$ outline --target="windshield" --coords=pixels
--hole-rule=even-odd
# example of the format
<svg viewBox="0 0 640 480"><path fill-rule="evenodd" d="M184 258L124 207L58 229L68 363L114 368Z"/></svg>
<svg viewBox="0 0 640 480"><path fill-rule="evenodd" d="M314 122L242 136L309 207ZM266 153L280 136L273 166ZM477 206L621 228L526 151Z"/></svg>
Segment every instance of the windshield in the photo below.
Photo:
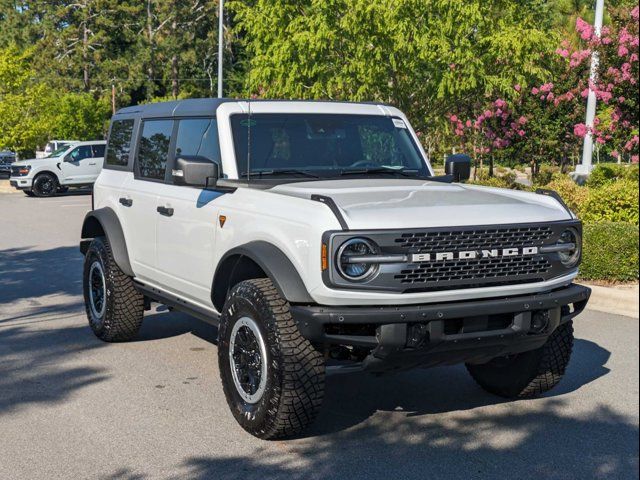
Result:
<svg viewBox="0 0 640 480"><path fill-rule="evenodd" d="M247 176L248 171L253 178L268 175L304 176L318 178L336 177L351 174L395 175L400 174L420 177L429 176L426 164L405 123L401 119L371 115L310 114L238 114L232 116L231 120L238 171L241 178Z"/></svg>
<svg viewBox="0 0 640 480"><path fill-rule="evenodd" d="M47 156L48 158L52 158L59 157L63 155L63 153L67 151L69 147L70 146L66 145L64 146L59 148Z"/></svg>

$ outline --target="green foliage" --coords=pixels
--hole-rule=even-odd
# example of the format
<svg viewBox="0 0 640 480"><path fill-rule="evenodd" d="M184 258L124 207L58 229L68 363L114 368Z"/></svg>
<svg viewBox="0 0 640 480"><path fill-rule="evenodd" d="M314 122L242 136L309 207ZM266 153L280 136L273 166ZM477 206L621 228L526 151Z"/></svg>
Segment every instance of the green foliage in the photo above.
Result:
<svg viewBox="0 0 640 480"><path fill-rule="evenodd" d="M580 278L587 280L600 280L624 282L629 281L637 281L639 277L638 265L639 237L638 226L627 223L600 222L583 225L583 257L580 269Z"/></svg>
<svg viewBox="0 0 640 480"><path fill-rule="evenodd" d="M639 169L637 165L609 164L598 164L593 170L589 177L587 184L590 187L600 187L611 182L622 179L638 182L638 173Z"/></svg>
<svg viewBox="0 0 640 480"><path fill-rule="evenodd" d="M467 182L471 184L491 187L521 190L523 190L526 188L521 184L516 182L517 177L515 173L511 172L506 172L501 175L490 177L486 174L475 180Z"/></svg>
<svg viewBox="0 0 640 480"><path fill-rule="evenodd" d="M545 186L549 184L554 178L560 174L560 168L550 165L542 165L536 175L534 176L533 181L534 185L539 186Z"/></svg>
<svg viewBox="0 0 640 480"><path fill-rule="evenodd" d="M545 2L533 1L525 9L516 1L393 0L304 0L297 2L282 0L258 0L251 2L236 0L227 4L233 10L249 57L245 86L246 93L278 98L322 98L352 100L378 100L393 103L408 113L418 130L446 126L445 113L453 106L487 94L513 95L513 85L543 78L550 74L539 56L552 50L555 40L553 35L540 24L541 10Z"/></svg>
<svg viewBox="0 0 640 480"><path fill-rule="evenodd" d="M587 188L576 184L571 178L566 175L559 175L546 185L545 188L556 191L562 198L567 205L578 217L582 217L582 209L587 198L589 192Z"/></svg>
<svg viewBox="0 0 640 480"><path fill-rule="evenodd" d="M597 222L601 221L622 222L631 223L638 226L638 208L639 202L638 183L627 180L622 180L605 184L601 187L597 188L590 188L586 199L581 209L581 218L586 222Z"/></svg>
<svg viewBox="0 0 640 480"><path fill-rule="evenodd" d="M67 93L54 101L54 119L50 135L56 138L79 139L87 140L103 138L106 131L106 122L111 113L110 105L106 101L96 100L92 95L81 93Z"/></svg>
<svg viewBox="0 0 640 480"><path fill-rule="evenodd" d="M51 87L36 78L35 72L30 66L31 57L28 52L20 54L15 47L0 50L0 118L0 149L9 149L17 152L22 158L33 156L35 149L51 138L70 138L84 140L102 138L105 124L110 114L109 105L103 101L96 100L92 95L80 93L65 93Z"/></svg>

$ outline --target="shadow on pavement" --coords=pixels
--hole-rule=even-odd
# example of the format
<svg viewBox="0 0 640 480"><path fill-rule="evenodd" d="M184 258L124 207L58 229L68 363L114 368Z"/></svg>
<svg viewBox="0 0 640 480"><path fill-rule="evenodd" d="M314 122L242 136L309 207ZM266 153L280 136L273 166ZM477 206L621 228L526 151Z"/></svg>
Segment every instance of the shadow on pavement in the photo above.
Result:
<svg viewBox="0 0 640 480"><path fill-rule="evenodd" d="M15 248L0 250L0 316L3 312L3 305L22 299L27 300L35 311L40 304L38 298L50 295L82 295L82 266L83 258L77 246L72 247L61 247L45 250L38 250L26 247Z"/></svg>
<svg viewBox="0 0 640 480"><path fill-rule="evenodd" d="M91 384L108 379L105 369L86 366L65 366L72 358L102 345L97 339L93 338L87 326L59 327L51 329L30 329L24 326L0 326L0 426L2 415L35 404L51 405L63 402L76 391Z"/></svg>
<svg viewBox="0 0 640 480"><path fill-rule="evenodd" d="M576 339L574 361L560 387L539 400L516 402L496 413L494 409L472 410L506 402L483 391L475 384L462 366L417 370L391 376L349 375L330 377L327 382L327 396L321 413L306 438L285 442L267 442L251 457L208 458L204 457L190 458L183 466L186 478L227 480L238 478L249 480L276 479L296 480L301 479L384 478L420 479L431 478L544 478L549 479L638 478L638 426L604 405L587 412L575 413L570 410L565 395L608 373L605 363L611 354L593 342Z"/></svg>
<svg viewBox="0 0 640 480"><path fill-rule="evenodd" d="M426 415L417 421L407 422L400 416L385 412L377 415L375 420L335 435L316 437L310 442L292 442L275 449L273 444L262 446L250 457L211 458L199 457L188 459L183 466L187 472L183 478L227 480L241 478L246 480L283 479L287 480L360 478L435 479L507 478L582 479L606 478L625 479L637 478L637 448L638 428L608 408L603 406L579 416L567 416L566 401L557 398L545 401L544 406L520 411L511 410L507 413L481 413L443 418L436 415ZM427 389L414 393L413 400L427 398ZM450 391L446 387L435 393L451 400Z"/></svg>

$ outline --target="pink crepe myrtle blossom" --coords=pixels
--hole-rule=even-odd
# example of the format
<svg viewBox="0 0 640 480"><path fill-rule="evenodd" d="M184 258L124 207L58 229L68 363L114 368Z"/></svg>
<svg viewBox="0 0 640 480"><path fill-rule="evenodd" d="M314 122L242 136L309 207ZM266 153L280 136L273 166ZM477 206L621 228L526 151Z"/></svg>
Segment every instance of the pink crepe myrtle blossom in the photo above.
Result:
<svg viewBox="0 0 640 480"><path fill-rule="evenodd" d="M574 135L578 136L579 137L583 137L588 133L588 129L586 125L581 123L577 123L579 124L574 125Z"/></svg>
<svg viewBox="0 0 640 480"><path fill-rule="evenodd" d="M588 23L581 18L579 16L576 20L576 29L580 36L582 40L588 40L592 37L593 33L593 27Z"/></svg>

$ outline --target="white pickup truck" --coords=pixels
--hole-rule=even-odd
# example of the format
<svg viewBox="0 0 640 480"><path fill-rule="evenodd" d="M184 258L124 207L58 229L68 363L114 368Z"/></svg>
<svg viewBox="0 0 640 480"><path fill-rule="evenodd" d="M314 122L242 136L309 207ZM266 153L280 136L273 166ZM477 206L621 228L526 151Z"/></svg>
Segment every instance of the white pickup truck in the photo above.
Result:
<svg viewBox="0 0 640 480"><path fill-rule="evenodd" d="M87 142L76 142L69 145L65 145L43 158L30 159L13 163L11 167L10 185L29 196L46 197L67 191L69 187L85 187L93 184L102 170L106 141L89 141Z"/></svg>
<svg viewBox="0 0 640 480"><path fill-rule="evenodd" d="M125 108L113 115L104 168L94 187L94 208L85 219L80 247L84 255L84 292L88 321L96 336L108 342L134 339L153 300L189 313L218 327L218 362L227 401L236 420L250 433L264 439L295 435L313 420L323 400L325 372L358 370L383 373L421 366L465 363L473 378L485 389L508 399L536 395L551 389L564 375L573 344L573 318L585 308L591 290L574 283L581 257L581 223L552 191L533 193L464 185L470 171L469 157L457 155L447 161L445 176L436 176L405 114L388 105L318 102L195 99Z"/></svg>

